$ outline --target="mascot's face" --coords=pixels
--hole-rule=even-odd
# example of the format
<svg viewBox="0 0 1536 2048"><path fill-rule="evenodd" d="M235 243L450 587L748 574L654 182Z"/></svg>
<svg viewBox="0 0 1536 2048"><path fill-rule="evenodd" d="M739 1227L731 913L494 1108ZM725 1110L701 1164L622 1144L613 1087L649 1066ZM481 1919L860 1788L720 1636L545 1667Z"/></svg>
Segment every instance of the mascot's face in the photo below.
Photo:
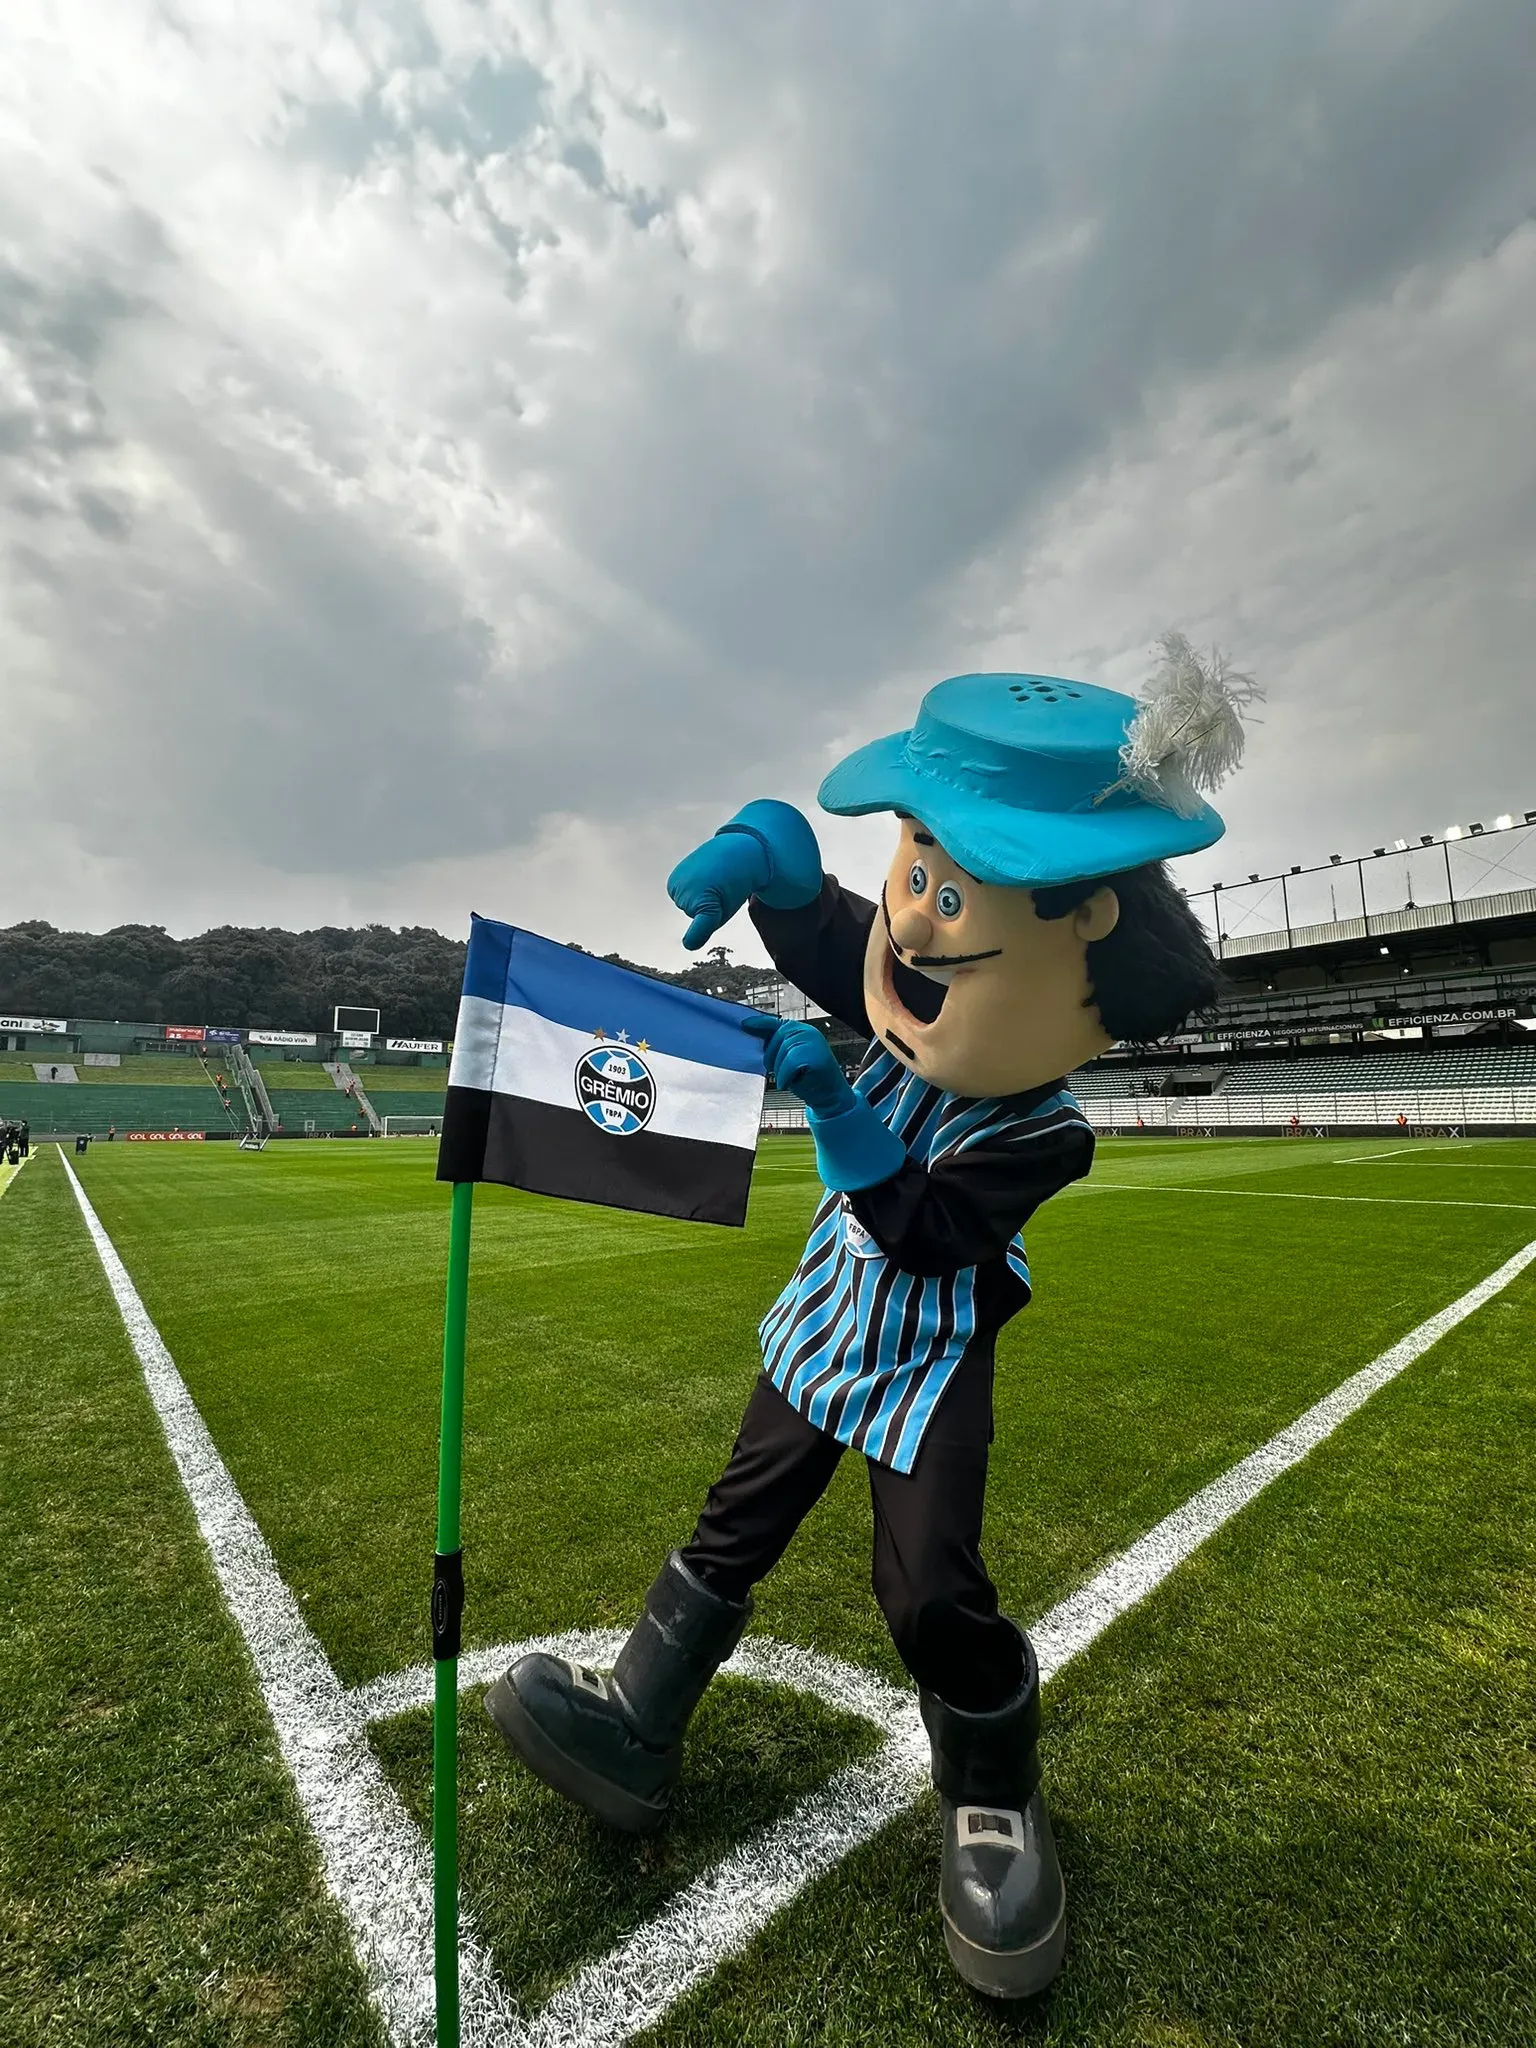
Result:
<svg viewBox="0 0 1536 2048"><path fill-rule="evenodd" d="M903 818L899 843L870 936L863 975L866 1009L880 1042L927 1082L967 1097L1017 1093L1057 1078L1112 1045L1091 1002L1085 948L1114 929L1119 907L1112 889L1100 888L1080 907L1057 920L1037 917L1029 888L980 883L959 867L920 821Z"/></svg>

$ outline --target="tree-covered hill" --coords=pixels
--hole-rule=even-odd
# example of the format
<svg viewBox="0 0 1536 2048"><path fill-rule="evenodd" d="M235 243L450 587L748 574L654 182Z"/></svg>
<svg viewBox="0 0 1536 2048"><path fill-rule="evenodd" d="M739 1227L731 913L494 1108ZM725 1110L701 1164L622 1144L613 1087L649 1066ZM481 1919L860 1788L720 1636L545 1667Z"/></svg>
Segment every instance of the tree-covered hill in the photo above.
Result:
<svg viewBox="0 0 1536 2048"><path fill-rule="evenodd" d="M123 925L101 934L62 931L45 922L28 921L0 930L0 1010L15 1014L300 1030L329 1029L336 1004L377 1007L388 1035L442 1037L452 1033L464 965L465 945L428 928L371 926L290 932L273 928L220 927L188 939L175 939L159 926ZM725 948L716 948L705 960L677 974L639 967L661 980L737 998L762 971L731 964ZM618 965L635 965L609 954Z"/></svg>

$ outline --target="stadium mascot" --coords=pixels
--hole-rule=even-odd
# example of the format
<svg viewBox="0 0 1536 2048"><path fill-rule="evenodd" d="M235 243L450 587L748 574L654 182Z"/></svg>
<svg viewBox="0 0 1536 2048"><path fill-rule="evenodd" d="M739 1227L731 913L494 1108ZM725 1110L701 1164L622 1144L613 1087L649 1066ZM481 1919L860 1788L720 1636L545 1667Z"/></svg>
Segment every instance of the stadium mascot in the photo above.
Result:
<svg viewBox="0 0 1536 2048"><path fill-rule="evenodd" d="M784 802L753 801L675 868L668 885L696 949L744 905L787 980L873 1043L852 1083L814 1025L765 1019L769 1078L805 1102L824 1193L800 1265L761 1324L763 1363L731 1456L687 1544L667 1559L610 1676L542 1653L523 1657L488 1692L486 1708L512 1749L548 1784L619 1829L649 1831L665 1819L691 1711L747 1626L753 1586L773 1568L847 1449L867 1459L874 1518L873 1587L903 1662L918 1685L942 1816L941 1910L950 1957L967 1983L998 1998L1034 1994L1058 1972L1065 1944L1064 1887L1040 1786L1038 1668L1026 1632L1003 1612L980 1552L996 1333L1031 1297L1021 1227L1045 1199L1090 1170L1094 1136L1062 1077L1118 1041L1161 1037L1213 997L1218 977L1203 934L1162 860L1215 842L1224 825L1200 795L1238 761L1250 684L1172 635L1142 701L1087 684L1031 675L977 674L947 680L927 693L914 728L862 747L827 775L819 802L835 815L895 812L900 835L878 906L825 876L811 823Z"/></svg>

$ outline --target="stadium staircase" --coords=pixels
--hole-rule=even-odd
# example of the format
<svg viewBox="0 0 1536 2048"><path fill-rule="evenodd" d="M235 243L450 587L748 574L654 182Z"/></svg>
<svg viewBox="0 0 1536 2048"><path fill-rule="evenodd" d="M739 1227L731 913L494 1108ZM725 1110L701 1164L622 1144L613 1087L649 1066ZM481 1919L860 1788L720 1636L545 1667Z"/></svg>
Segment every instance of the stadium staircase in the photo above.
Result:
<svg viewBox="0 0 1536 2048"><path fill-rule="evenodd" d="M383 1134L383 1123L363 1087L361 1081L347 1061L323 1062L326 1072L330 1074L337 1089L345 1094L349 1092L353 1101L362 1112L371 1133L376 1136Z"/></svg>
<svg viewBox="0 0 1536 2048"><path fill-rule="evenodd" d="M237 1110L228 1085L221 1087L214 1067L205 1054L201 1053L197 1056L205 1078L219 1100L224 1119L231 1131L236 1135L242 1135L248 1127L246 1118Z"/></svg>
<svg viewBox="0 0 1536 2048"><path fill-rule="evenodd" d="M262 1076L243 1045L232 1046L232 1062L251 1120L251 1129L256 1136L269 1135L277 1128L277 1119Z"/></svg>

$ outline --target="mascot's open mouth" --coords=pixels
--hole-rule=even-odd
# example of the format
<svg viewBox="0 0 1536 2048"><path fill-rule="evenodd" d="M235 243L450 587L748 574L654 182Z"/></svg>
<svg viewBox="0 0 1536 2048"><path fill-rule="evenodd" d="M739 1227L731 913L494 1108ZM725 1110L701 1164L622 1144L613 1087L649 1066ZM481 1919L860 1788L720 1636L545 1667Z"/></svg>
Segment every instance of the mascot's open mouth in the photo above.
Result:
<svg viewBox="0 0 1536 2048"><path fill-rule="evenodd" d="M939 980L925 972L909 967L890 952L888 958L888 976L891 993L900 1007L919 1023L926 1024L933 1022L939 1015L948 992L948 982Z"/></svg>

